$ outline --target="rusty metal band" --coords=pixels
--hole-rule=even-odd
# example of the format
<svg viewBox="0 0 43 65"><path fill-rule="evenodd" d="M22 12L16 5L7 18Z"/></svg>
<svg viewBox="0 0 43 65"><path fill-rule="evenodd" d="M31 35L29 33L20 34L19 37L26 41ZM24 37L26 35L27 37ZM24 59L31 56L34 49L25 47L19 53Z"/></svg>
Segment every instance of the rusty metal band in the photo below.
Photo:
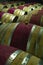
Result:
<svg viewBox="0 0 43 65"><path fill-rule="evenodd" d="M11 26L8 27L3 38L1 42L2 44L7 45L9 46L11 41L14 30L15 30L19 23L11 23Z"/></svg>
<svg viewBox="0 0 43 65"><path fill-rule="evenodd" d="M10 56L6 62L5 65L10 65L13 61L22 51L20 50L18 50L16 51L10 55Z"/></svg>
<svg viewBox="0 0 43 65"><path fill-rule="evenodd" d="M4 31L3 29L0 33L0 43L3 44L1 42L4 36L7 29L11 24L8 24L7 22L6 28L5 26Z"/></svg>

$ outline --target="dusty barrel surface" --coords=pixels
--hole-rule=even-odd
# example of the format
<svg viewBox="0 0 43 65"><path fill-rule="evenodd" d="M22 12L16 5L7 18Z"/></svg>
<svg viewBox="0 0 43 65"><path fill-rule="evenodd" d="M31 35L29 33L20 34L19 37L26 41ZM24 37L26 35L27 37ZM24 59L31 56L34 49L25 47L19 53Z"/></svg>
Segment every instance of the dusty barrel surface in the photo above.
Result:
<svg viewBox="0 0 43 65"><path fill-rule="evenodd" d="M40 59L40 58L38 58L28 53L25 52L16 48L13 48L13 47L2 46L0 45L0 60L1 62L0 63L1 65L17 65L18 64L18 65L24 65L25 64L25 65L31 65L32 64L32 65L40 65L40 64L43 65L43 60ZM3 52L4 51L4 52ZM4 54L3 53L4 53Z"/></svg>

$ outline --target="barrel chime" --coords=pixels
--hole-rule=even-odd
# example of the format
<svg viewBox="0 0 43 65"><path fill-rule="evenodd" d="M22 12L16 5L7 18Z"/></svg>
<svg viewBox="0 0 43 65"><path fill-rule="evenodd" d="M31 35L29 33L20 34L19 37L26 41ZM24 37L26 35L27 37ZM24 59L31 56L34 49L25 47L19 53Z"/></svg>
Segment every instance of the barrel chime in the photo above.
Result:
<svg viewBox="0 0 43 65"><path fill-rule="evenodd" d="M37 3L33 1L32 3L32 0L30 4L29 2L28 4L24 2L20 1L22 2L4 2L0 3L0 65L43 65L43 4L41 3Z"/></svg>

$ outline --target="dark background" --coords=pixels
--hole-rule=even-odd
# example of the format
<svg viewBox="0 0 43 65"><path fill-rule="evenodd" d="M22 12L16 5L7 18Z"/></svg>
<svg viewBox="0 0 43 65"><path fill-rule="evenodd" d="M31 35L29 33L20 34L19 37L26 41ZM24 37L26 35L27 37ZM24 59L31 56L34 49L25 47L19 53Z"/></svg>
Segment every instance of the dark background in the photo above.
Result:
<svg viewBox="0 0 43 65"><path fill-rule="evenodd" d="M26 3L35 2L43 3L42 0L0 0L0 2L5 2L16 1L25 1Z"/></svg>

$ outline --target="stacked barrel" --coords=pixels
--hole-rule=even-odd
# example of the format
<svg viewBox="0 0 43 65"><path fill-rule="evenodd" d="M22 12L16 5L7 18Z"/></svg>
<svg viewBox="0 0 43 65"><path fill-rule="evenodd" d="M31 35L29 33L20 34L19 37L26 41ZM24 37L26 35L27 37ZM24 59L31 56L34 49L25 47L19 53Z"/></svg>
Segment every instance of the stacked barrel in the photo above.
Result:
<svg viewBox="0 0 43 65"><path fill-rule="evenodd" d="M17 8L13 6L13 7L10 6L9 8L7 4L6 5L5 4L3 8L1 7L3 9L0 9L1 13L0 11L0 14L1 18L0 19L2 23L4 22L16 22L14 21L19 22L22 22L27 24L30 23L38 25L43 26L43 5L38 3L36 4L37 3L32 4L34 3L29 4L31 3L27 4L26 4L18 6ZM4 14L1 15L2 12ZM10 3L9 5L11 5ZM8 18L9 18L9 19L8 20ZM8 21L6 21L6 20L7 20ZM13 21L12 21L12 20L13 20Z"/></svg>
<svg viewBox="0 0 43 65"><path fill-rule="evenodd" d="M10 3L12 2L8 3L0 3L0 65L43 65L43 5L39 3L31 3L25 4L25 2L19 2L21 3L17 2L16 3L14 2Z"/></svg>
<svg viewBox="0 0 43 65"><path fill-rule="evenodd" d="M32 55L32 54L27 53L23 51L16 48L13 48L14 47L2 46L0 45L0 56L1 58L0 58L0 63L1 65L41 65L41 63L43 63L43 60L40 59L40 58L38 58ZM3 54L4 53L4 55ZM42 65L43 65L43 64Z"/></svg>

